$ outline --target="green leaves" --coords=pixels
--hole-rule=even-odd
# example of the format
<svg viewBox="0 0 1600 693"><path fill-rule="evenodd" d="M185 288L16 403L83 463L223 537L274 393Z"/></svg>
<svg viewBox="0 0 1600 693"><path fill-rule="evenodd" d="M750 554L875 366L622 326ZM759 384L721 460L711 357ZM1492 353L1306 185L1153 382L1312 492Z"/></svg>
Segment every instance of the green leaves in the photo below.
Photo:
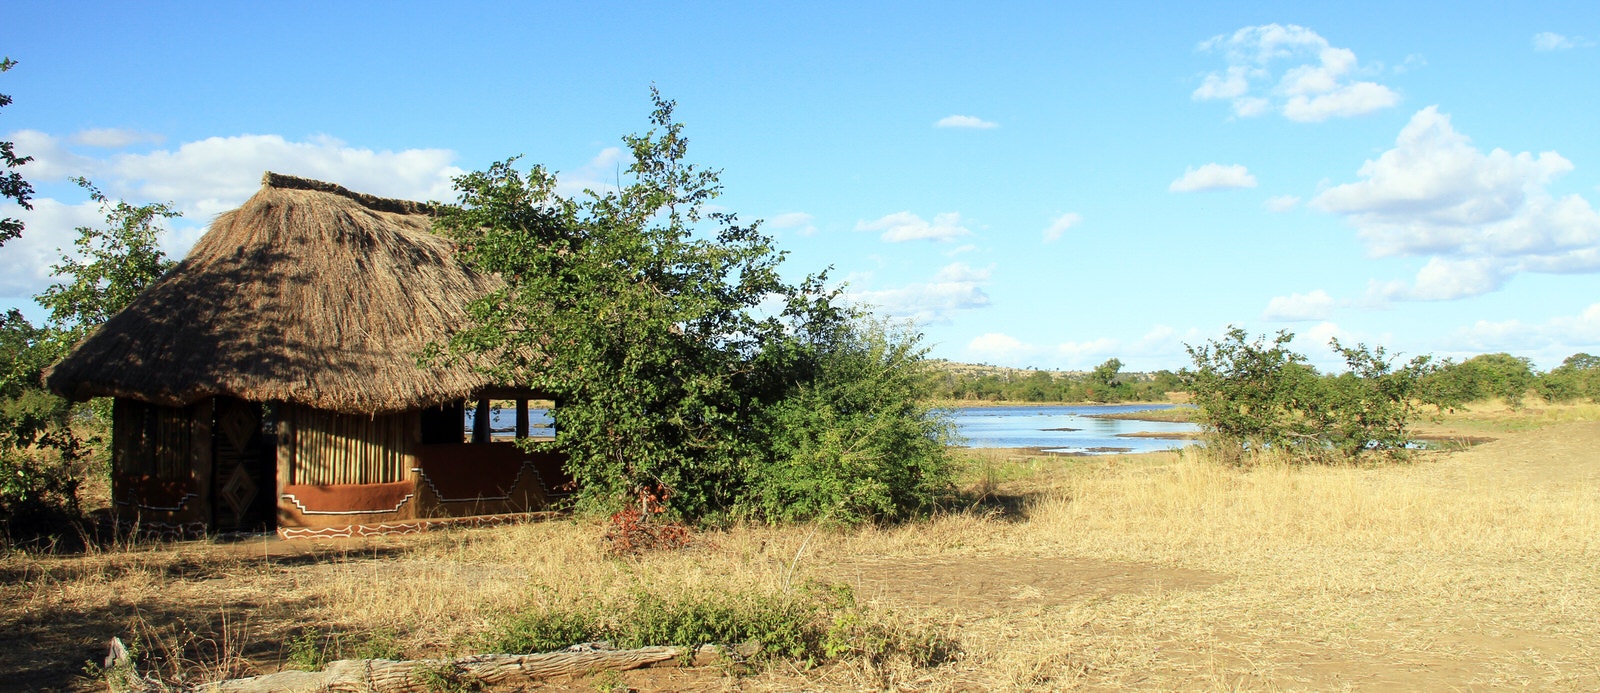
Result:
<svg viewBox="0 0 1600 693"><path fill-rule="evenodd" d="M175 265L160 249L157 242L161 221L182 215L167 202L134 206L123 201L110 201L85 178L74 178L102 208L108 228L80 227L75 245L82 258L64 254L52 273L69 280L52 286L36 297L38 303L51 311L51 321L68 347L74 344L90 330L127 306L136 295Z"/></svg>
<svg viewBox="0 0 1600 693"><path fill-rule="evenodd" d="M664 488L671 513L694 519L738 512L773 517L776 506L757 497L774 489L765 471L778 466L859 465L839 444L817 452L776 443L792 433L786 426L823 426L831 413L808 418L782 414L833 389L818 380L838 375L831 359L861 343L850 324L858 316L840 306L823 273L795 285L783 281L778 269L785 256L755 224L741 224L734 213L708 210L721 191L717 172L688 164L683 126L672 119L675 105L653 89L652 130L623 138L632 159L616 190L587 190L572 199L558 194L554 175L537 166L520 174L509 160L456 179L458 202L441 210L436 229L459 243L461 258L480 271L496 273L506 286L467 307L471 320L440 350L449 356L469 357L495 379L545 390L558 400L552 414L561 433L554 446L565 453L585 504L610 510L644 489ZM923 501L876 492L852 517L894 516ZM897 416L930 442L938 435L920 426L926 410L902 405L875 417ZM926 446L908 445L873 458L890 465L925 454ZM917 362L922 353L913 349L892 358ZM776 316L761 308L773 304L784 306ZM923 390L894 390L915 397Z"/></svg>
<svg viewBox="0 0 1600 693"><path fill-rule="evenodd" d="M76 245L79 256L64 255L53 271L62 280L34 298L51 313L48 325L35 327L16 309L0 318L0 517L18 530L31 531L16 525L19 521L32 522L43 532L59 532L64 526L52 522L52 516L77 514L76 490L103 441L106 407L76 406L44 389L40 378L45 368L59 359L88 332L128 305L138 293L173 266L156 244L161 222L179 215L169 204L132 205L121 201L110 201L85 179L75 179L106 213L106 228L81 227Z"/></svg>
<svg viewBox="0 0 1600 693"><path fill-rule="evenodd" d="M1263 336L1250 342L1244 329L1231 326L1223 340L1187 347L1195 369L1180 373L1200 412L1199 420L1214 436L1216 450L1237 462L1247 452L1271 449L1285 451L1298 460L1346 461L1368 451L1400 452L1410 441L1409 425L1416 417L1422 380L1433 371L1430 358L1422 355L1398 367L1382 347L1370 349L1363 343L1352 348L1333 340L1330 346L1346 360L1347 372L1336 376L1319 376L1301 355L1286 348L1294 335L1281 330L1269 345Z"/></svg>

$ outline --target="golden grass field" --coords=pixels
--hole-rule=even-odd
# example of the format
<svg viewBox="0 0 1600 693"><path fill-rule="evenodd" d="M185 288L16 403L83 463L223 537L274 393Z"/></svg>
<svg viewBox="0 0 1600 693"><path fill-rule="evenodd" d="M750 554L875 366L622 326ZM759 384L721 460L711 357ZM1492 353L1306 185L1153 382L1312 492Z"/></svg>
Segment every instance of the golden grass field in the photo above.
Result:
<svg viewBox="0 0 1600 693"><path fill-rule="evenodd" d="M660 593L736 589L775 593L812 581L849 584L881 619L933 628L960 642L961 656L935 668L847 661L808 670L785 663L744 675L713 669L666 669L532 685L527 690L602 690L619 683L640 690L1600 690L1600 405L1532 406L1518 413L1486 405L1423 426L1432 434L1495 438L1470 448L1418 454L1409 465L1299 469L1269 464L1246 470L1214 464L1191 452L1092 458L1035 457L999 450L972 452L967 483L991 502L902 526L849 530L749 527L703 534L698 549L622 560L604 556L600 522L572 520L356 542L292 543L264 540L129 547L68 556L12 553L0 560L0 690L99 690L104 685L76 674L111 635L140 637L155 646L186 643L185 659L212 676L275 671L286 658L286 640L310 625L326 632L384 632L407 658L455 653L505 612L532 604L582 603L641 589Z"/></svg>

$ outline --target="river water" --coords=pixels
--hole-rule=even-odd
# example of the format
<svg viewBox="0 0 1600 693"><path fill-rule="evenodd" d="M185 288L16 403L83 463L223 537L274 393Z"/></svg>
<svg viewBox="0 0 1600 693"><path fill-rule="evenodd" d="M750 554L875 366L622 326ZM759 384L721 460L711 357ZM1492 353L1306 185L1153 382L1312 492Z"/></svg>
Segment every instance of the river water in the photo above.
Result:
<svg viewBox="0 0 1600 693"><path fill-rule="evenodd" d="M1087 415L1168 409L1174 404L1141 404L977 407L966 407L952 410L961 445L968 447L1022 447L1041 448L1047 451L1080 454L1099 454L1158 451L1178 448L1195 441L1120 436L1123 434L1144 432L1165 433L1194 432L1199 430L1195 424L1094 418Z"/></svg>
<svg viewBox="0 0 1600 693"><path fill-rule="evenodd" d="M1093 418L1087 415L1167 409L1173 404L1143 404L968 407L952 410L959 444L968 447L1019 447L1040 448L1053 452L1092 454L1157 451L1181 447L1193 441L1127 437L1118 434L1145 432L1191 432L1199 430L1195 424ZM515 410L495 408L490 415L495 437L506 437L514 432ZM536 438L554 436L553 422L546 409L530 409L531 435ZM464 429L469 435L472 429L473 411L468 408Z"/></svg>

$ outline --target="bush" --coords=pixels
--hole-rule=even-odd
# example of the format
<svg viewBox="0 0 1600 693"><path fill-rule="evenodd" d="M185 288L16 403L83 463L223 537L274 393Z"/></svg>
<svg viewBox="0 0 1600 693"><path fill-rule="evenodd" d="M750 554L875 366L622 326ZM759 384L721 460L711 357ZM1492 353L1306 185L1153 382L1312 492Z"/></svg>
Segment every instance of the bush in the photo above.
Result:
<svg viewBox="0 0 1600 693"><path fill-rule="evenodd" d="M750 469L751 485L743 507L751 514L775 521L820 521L853 524L876 519L897 519L932 507L952 492L951 470L946 448L953 426L947 414L928 407L933 382L916 333L882 322L862 321L839 324L839 333L815 354L815 372L769 410L766 435L770 440L770 458Z"/></svg>
<svg viewBox="0 0 1600 693"><path fill-rule="evenodd" d="M617 599L590 599L581 604L534 608L507 616L495 628L470 644L477 650L501 653L526 653L554 651L579 643L605 641L618 647L675 646L695 648L709 643L731 647L753 642L760 646L756 659L793 659L812 665L848 658L860 658L876 664L900 656L917 666L929 666L948 660L958 651L954 642L930 630L902 624L890 614L866 610L856 603L852 590L845 586L808 585L791 593L687 591L663 595L641 590Z"/></svg>
<svg viewBox="0 0 1600 693"><path fill-rule="evenodd" d="M1520 408L1527 392L1535 385L1536 379L1528 359L1504 353L1482 354L1457 364L1447 359L1424 378L1421 391L1425 400L1441 409L1453 409L1470 402L1500 398L1513 408Z"/></svg>
<svg viewBox="0 0 1600 693"><path fill-rule="evenodd" d="M1562 365L1539 377L1536 386L1541 396L1548 402L1569 402L1582 399L1592 402L1600 402L1600 358L1586 353L1577 353L1565 359Z"/></svg>
<svg viewBox="0 0 1600 693"><path fill-rule="evenodd" d="M1269 345L1263 337L1248 342L1246 331L1232 326L1223 340L1187 347L1195 368L1181 373L1198 409L1198 421L1211 433L1211 449L1232 461L1243 461L1245 453L1279 450L1296 460L1329 462L1352 459L1364 453L1377 451L1399 455L1410 441L1410 424L1416 417L1422 380L1433 372L1429 357L1420 356L1398 367L1383 348L1345 347L1334 339L1330 346L1346 360L1347 372L1334 376L1319 376L1303 356L1286 348L1294 335L1281 330Z"/></svg>
<svg viewBox="0 0 1600 693"><path fill-rule="evenodd" d="M742 511L776 520L827 516L844 521L904 516L926 506L932 493L950 482L942 461L940 426L916 400L926 394L915 339L861 323L864 316L839 306L840 295L822 272L794 285L778 276L784 254L754 225L709 207L720 192L717 173L684 162L687 142L672 115L674 104L654 94L653 130L624 138L633 161L617 190L565 197L557 192L554 176L538 166L523 174L506 161L456 179L459 205L441 208L438 230L457 241L463 261L505 280L505 288L468 304L470 324L425 356L471 359L497 382L521 383L553 395L552 417L563 434L547 445L566 455L584 509L612 514L644 493L656 493L673 519L711 521Z"/></svg>

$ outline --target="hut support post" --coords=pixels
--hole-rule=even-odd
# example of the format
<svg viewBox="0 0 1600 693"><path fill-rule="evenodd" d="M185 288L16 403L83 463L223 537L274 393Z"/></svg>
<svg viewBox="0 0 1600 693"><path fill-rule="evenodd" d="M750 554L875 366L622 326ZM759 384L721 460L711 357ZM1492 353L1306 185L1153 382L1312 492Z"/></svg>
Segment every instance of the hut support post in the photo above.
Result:
<svg viewBox="0 0 1600 693"><path fill-rule="evenodd" d="M488 398L478 399L476 406L472 442L477 443L487 443L491 441L491 402Z"/></svg>
<svg viewBox="0 0 1600 693"><path fill-rule="evenodd" d="M529 403L527 399L517 399L516 426L516 437L519 439L527 438L529 434L530 421L529 414Z"/></svg>
<svg viewBox="0 0 1600 693"><path fill-rule="evenodd" d="M192 406L190 427L191 445L190 457L192 481L199 492L200 516L209 529L215 523L213 490L216 484L213 478L213 441L212 437L215 399L208 398Z"/></svg>

